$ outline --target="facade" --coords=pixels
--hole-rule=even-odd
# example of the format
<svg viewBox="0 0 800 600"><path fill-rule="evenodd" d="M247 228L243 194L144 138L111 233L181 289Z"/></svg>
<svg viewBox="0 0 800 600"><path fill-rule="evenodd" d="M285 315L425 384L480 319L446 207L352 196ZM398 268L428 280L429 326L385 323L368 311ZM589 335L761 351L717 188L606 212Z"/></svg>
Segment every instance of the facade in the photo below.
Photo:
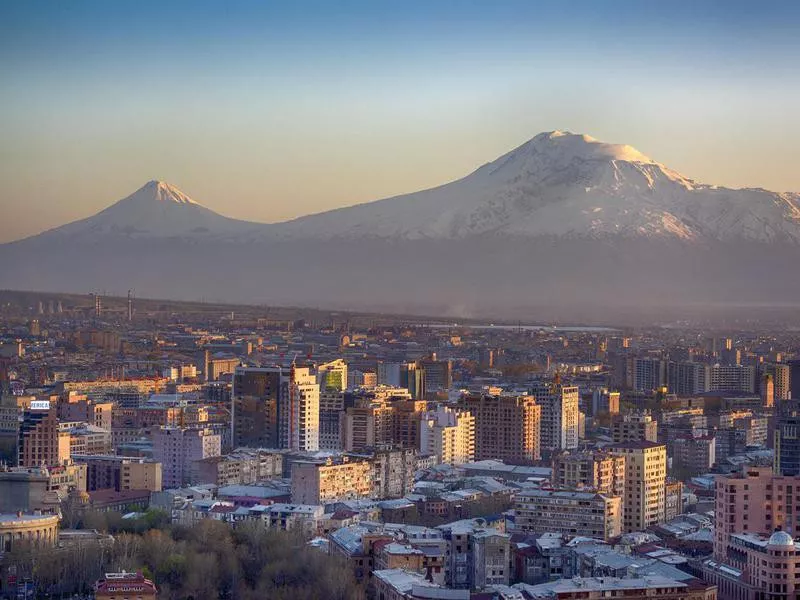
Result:
<svg viewBox="0 0 800 600"><path fill-rule="evenodd" d="M309 368L292 366L289 373L288 384L288 392L285 397L285 401L279 403L278 419L280 447L298 451L314 452L319 450L319 386L316 381L316 376L311 373Z"/></svg>
<svg viewBox="0 0 800 600"><path fill-rule="evenodd" d="M324 504L333 500L351 500L371 497L373 490L372 473L373 469L371 461L354 459L344 456L339 462L329 458L325 463L306 461L297 461L292 464L291 481L291 496L292 502L311 505Z"/></svg>
<svg viewBox="0 0 800 600"><path fill-rule="evenodd" d="M342 438L343 432L343 423L345 411L345 403L344 405L345 392L337 389L320 389L320 402L319 417L320 427L319 438L320 450L327 450L335 452L341 451L344 447Z"/></svg>
<svg viewBox="0 0 800 600"><path fill-rule="evenodd" d="M281 477L283 472L283 456L280 452L261 449L240 448L229 454L205 458L196 463L195 468L199 481L205 483L211 483L221 487L229 485L251 485L266 480Z"/></svg>
<svg viewBox="0 0 800 600"><path fill-rule="evenodd" d="M89 455L77 457L77 463L86 465L86 487L87 491L110 489L117 491L130 490L162 491L162 464L151 459L127 457L108 455Z"/></svg>
<svg viewBox="0 0 800 600"><path fill-rule="evenodd" d="M58 416L61 421L74 422L83 422L106 430L110 430L112 425L112 417L113 403L107 402L93 401L79 395L72 394L64 401L58 403Z"/></svg>
<svg viewBox="0 0 800 600"><path fill-rule="evenodd" d="M629 413L615 418L612 423L611 432L614 443L621 443L635 441L647 441L654 442L658 441L658 423L653 419L652 415L646 412L640 413Z"/></svg>
<svg viewBox="0 0 800 600"><path fill-rule="evenodd" d="M221 452L221 440L220 435L209 428L194 428L164 427L153 432L153 459L162 464L162 486L167 489L185 486L199 481L196 469L196 462L212 456L219 456Z"/></svg>
<svg viewBox="0 0 800 600"><path fill-rule="evenodd" d="M579 390L577 386L565 386L557 380L553 382L539 382L531 388L531 393L541 408L540 433L540 446L542 450L552 451L567 450L577 448L579 443Z"/></svg>
<svg viewBox="0 0 800 600"><path fill-rule="evenodd" d="M666 382L666 361L656 358L638 357L633 359L632 370L632 389L639 392L649 393L664 386Z"/></svg>
<svg viewBox="0 0 800 600"><path fill-rule="evenodd" d="M399 388L379 388L372 390L361 390L355 394L346 394L344 402L347 407L342 418L342 443L345 451L358 452L376 448L387 448L398 447L419 449L420 424L427 406L425 401L411 399L407 391Z"/></svg>
<svg viewBox="0 0 800 600"><path fill-rule="evenodd" d="M232 442L235 447L246 446L250 447L279 448L311 452L319 450L320 413L320 387L315 376L308 367L292 366L288 368L279 366L259 368L251 367L237 367L234 372L231 404Z"/></svg>
<svg viewBox="0 0 800 600"><path fill-rule="evenodd" d="M438 360L435 354L428 359L424 359L419 362L424 372L424 387L427 393L431 393L445 391L452 387L452 363L448 360Z"/></svg>
<svg viewBox="0 0 800 600"><path fill-rule="evenodd" d="M774 397L778 402L790 399L790 379L791 369L789 365L777 363L770 363L763 365L762 374L771 376L774 388Z"/></svg>
<svg viewBox="0 0 800 600"><path fill-rule="evenodd" d="M755 372L754 367L750 366L734 365L724 365L716 364L711 369L711 378L710 391L731 393L752 394L755 392Z"/></svg>
<svg viewBox="0 0 800 600"><path fill-rule="evenodd" d="M800 543L796 543L788 533L781 531L776 531L769 536L749 533L734 534L730 536L724 560L707 560L703 562L703 575L707 581L717 586L721 598L731 598L747 600L787 600L797 598L800 593Z"/></svg>
<svg viewBox="0 0 800 600"><path fill-rule="evenodd" d="M516 530L538 534L557 533L570 537L578 536L606 540L621 535L622 519L622 498L591 492L569 491L541 489L536 488L519 492L516 496L514 508Z"/></svg>
<svg viewBox="0 0 800 600"><path fill-rule="evenodd" d="M598 388L593 391L592 400L592 415L597 416L605 414L614 415L618 414L620 410L620 392L610 391L605 388Z"/></svg>
<svg viewBox="0 0 800 600"><path fill-rule="evenodd" d="M59 517L55 515L41 515L18 513L0 514L0 552L11 552L17 543L31 543L46 546L55 546L58 540Z"/></svg>
<svg viewBox="0 0 800 600"><path fill-rule="evenodd" d="M348 365L343 359L337 359L330 362L319 365L316 370L317 382L321 391L327 390L344 391L348 386Z"/></svg>
<svg viewBox="0 0 800 600"><path fill-rule="evenodd" d="M800 476L800 400L784 401L779 409L774 436L774 469L777 474L788 476Z"/></svg>
<svg viewBox="0 0 800 600"><path fill-rule="evenodd" d="M456 464L471 462L475 459L475 418L469 411L461 411L448 407L442 407L435 411L428 412L422 415L420 426L420 454L436 456L439 463Z"/></svg>
<svg viewBox="0 0 800 600"><path fill-rule="evenodd" d="M282 368L251 368L237 367L234 372L231 399L232 447L279 448L278 429L278 407L281 390Z"/></svg>
<svg viewBox="0 0 800 600"><path fill-rule="evenodd" d="M642 578L627 578L607 577L562 579L557 581L535 585L517 584L512 587L521 590L525 598L540 600L601 600L607 598L619 597L628 600L717 600L717 590L715 586L708 585L699 580L679 581L660 576L655 575Z"/></svg>
<svg viewBox="0 0 800 600"><path fill-rule="evenodd" d="M372 482L373 488L372 497L384 499L402 497L411 492L414 485L414 476L417 466L417 451L412 449L394 449L390 450L379 450L374 452L371 458L372 468Z"/></svg>
<svg viewBox="0 0 800 600"><path fill-rule="evenodd" d="M716 443L714 433L696 435L688 434L680 435L671 440L669 444L670 452L673 462L673 467L686 476L694 476L708 472L716 462Z"/></svg>
<svg viewBox="0 0 800 600"><path fill-rule="evenodd" d="M59 465L69 461L70 457L70 436L68 432L60 430L56 408L50 406L49 401L33 401L29 408L23 411L23 415L19 430L19 438L18 457L20 466L29 467Z"/></svg>
<svg viewBox="0 0 800 600"><path fill-rule="evenodd" d="M95 585L94 594L95 600L155 600L157 596L157 588L151 580L147 579L140 573L132 573L123 572L119 573L106 573L104 578L98 581Z"/></svg>
<svg viewBox="0 0 800 600"><path fill-rule="evenodd" d="M445 582L448 588L468 590L476 588L479 582L497 581L504 580L507 584L510 573L510 536L496 529L478 525L475 521L459 521L438 527L446 544Z"/></svg>
<svg viewBox="0 0 800 600"><path fill-rule="evenodd" d="M670 361L667 365L667 387L669 392L681 396L695 396L709 391L711 383L711 370L710 366L702 363L683 361Z"/></svg>
<svg viewBox="0 0 800 600"><path fill-rule="evenodd" d="M510 463L525 463L540 459L540 429L542 409L536 402L533 396L523 396L507 394L484 394L462 396L458 406L469 411L475 417L476 460L497 459Z"/></svg>
<svg viewBox="0 0 800 600"><path fill-rule="evenodd" d="M612 450L626 458L625 493L623 499L623 533L642 531L651 526L664 522L665 518L666 447L662 444L648 441L635 441L613 445Z"/></svg>
<svg viewBox="0 0 800 600"><path fill-rule="evenodd" d="M610 496L623 497L625 488L625 456L603 451L597 450L581 452L566 452L556 455L553 459L552 484L558 488L578 489L585 488Z"/></svg>
<svg viewBox="0 0 800 600"><path fill-rule="evenodd" d="M735 533L749 533L768 534L778 528L796 536L800 530L800 513L797 509L800 489L800 477L775 475L770 467L746 467L739 473L728 476L718 475L715 482L716 503L715 508L716 523L715 530L715 558L723 560L727 553L726 549L730 536Z"/></svg>

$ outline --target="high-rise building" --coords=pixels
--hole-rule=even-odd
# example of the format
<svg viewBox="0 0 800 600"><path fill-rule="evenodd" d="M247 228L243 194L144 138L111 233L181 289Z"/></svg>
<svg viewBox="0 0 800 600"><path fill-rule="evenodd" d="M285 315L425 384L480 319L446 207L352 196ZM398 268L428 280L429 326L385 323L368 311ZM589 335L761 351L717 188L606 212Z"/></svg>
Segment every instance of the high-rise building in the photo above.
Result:
<svg viewBox="0 0 800 600"><path fill-rule="evenodd" d="M614 443L619 443L633 441L645 441L656 442L658 439L658 424L649 412L636 412L618 416L613 420L611 431Z"/></svg>
<svg viewBox="0 0 800 600"><path fill-rule="evenodd" d="M221 454L221 436L209 428L197 428L163 427L153 431L153 459L162 464L162 486L167 489L185 486L194 483L200 483L197 471L197 461Z"/></svg>
<svg viewBox="0 0 800 600"><path fill-rule="evenodd" d="M343 448L348 451L359 451L378 448L419 448L420 425L427 403L423 401L410 399L407 390L400 388L388 388L398 390L398 395L385 395L386 388L379 387L374 390L362 390L357 393L346 393L345 398L345 410L342 422L342 440Z"/></svg>
<svg viewBox="0 0 800 600"><path fill-rule="evenodd" d="M791 399L796 399L800 400L800 358L790 360L786 362L790 369L790 395Z"/></svg>
<svg viewBox="0 0 800 600"><path fill-rule="evenodd" d="M407 389L413 398L417 400L421 400L425 398L426 391L425 384L426 380L425 375L425 370L421 363L415 362L412 362L401 365L399 375L400 381L399 386Z"/></svg>
<svg viewBox="0 0 800 600"><path fill-rule="evenodd" d="M623 497L625 489L625 456L600 450L580 452L564 452L554 456L552 467L552 482L554 486L572 489L587 489L610 496Z"/></svg>
<svg viewBox="0 0 800 600"><path fill-rule="evenodd" d="M759 391L759 395L761 402L761 406L765 408L773 408L774 406L775 395L774 382L773 376L767 373L761 376Z"/></svg>
<svg viewBox="0 0 800 600"><path fill-rule="evenodd" d="M540 433L542 409L536 402L533 396L508 394L482 394L464 395L459 402L459 406L469 411L475 418L476 460L499 459L511 463L524 463L540 459Z"/></svg>
<svg viewBox="0 0 800 600"><path fill-rule="evenodd" d="M234 373L232 399L232 440L234 446L273 447L305 451L319 451L320 392L316 377L308 367L293 366L287 368L279 366L259 368L237 367Z"/></svg>
<svg viewBox="0 0 800 600"><path fill-rule="evenodd" d="M424 372L424 386L426 393L438 392L447 390L452 387L452 366L450 360L438 360L435 353L429 358L418 361Z"/></svg>
<svg viewBox="0 0 800 600"><path fill-rule="evenodd" d="M532 386L531 392L541 409L540 444L542 450L548 452L573 449L577 448L579 443L579 388L575 386L566 386L557 380L552 382L540 381Z"/></svg>
<svg viewBox="0 0 800 600"><path fill-rule="evenodd" d="M319 443L320 450L339 451L344 448L342 436L343 430L343 422L345 414L345 406L344 404L345 392L335 389L320 390L320 401L319 420L320 424Z"/></svg>
<svg viewBox="0 0 800 600"><path fill-rule="evenodd" d="M597 416L605 414L612 415L618 414L620 409L620 392L610 391L606 388L598 388L593 390L592 399L592 415Z"/></svg>
<svg viewBox="0 0 800 600"><path fill-rule="evenodd" d="M666 361L657 358L637 357L633 359L632 380L632 387L635 391L648 393L658 389L664 386L666 382Z"/></svg>
<svg viewBox="0 0 800 600"><path fill-rule="evenodd" d="M310 452L319 451L319 386L309 368L292 366L289 372L287 381L288 393L280 398L278 414L280 448Z"/></svg>
<svg viewBox="0 0 800 600"><path fill-rule="evenodd" d="M741 472L730 475L717 475L715 483L715 532L714 546L715 556L723 561L728 554L728 545L732 534L740 533L769 534L777 529L781 529L794 536L800 534L800 514L796 509L798 498L800 494L800 476L785 476L774 474L770 467L744 466Z"/></svg>
<svg viewBox="0 0 800 600"><path fill-rule="evenodd" d="M700 363L683 361L679 362L670 361L667 365L667 387L669 392L681 396L689 396L698 395L709 391L711 381L710 366L705 364Z"/></svg>
<svg viewBox="0 0 800 600"><path fill-rule="evenodd" d="M623 499L623 532L643 531L649 527L665 521L665 489L667 458L665 445L648 441L633 441L614 445L611 450L625 457L626 461L625 484L625 493Z"/></svg>
<svg viewBox="0 0 800 600"><path fill-rule="evenodd" d="M755 371L752 366L732 365L724 365L716 364L711 369L711 384L709 390L714 391L730 393L754 393L755 389Z"/></svg>
<svg viewBox="0 0 800 600"><path fill-rule="evenodd" d="M776 474L787 476L800 476L800 400L791 400L780 403L774 435L774 469ZM800 510L797 515L800 519Z"/></svg>
<svg viewBox="0 0 800 600"><path fill-rule="evenodd" d="M440 463L459 464L473 461L475 457L475 417L468 411L459 410L448 407L441 407L434 411L427 412L422 415L420 434L420 450L421 454L435 455Z"/></svg>
<svg viewBox="0 0 800 600"><path fill-rule="evenodd" d="M237 367L234 373L231 405L232 447L279 448L278 428L278 411L283 369L279 368L251 368Z"/></svg>
<svg viewBox="0 0 800 600"><path fill-rule="evenodd" d="M56 407L48 401L40 400L32 400L23 412L19 430L18 459L19 466L32 467L61 465L70 460L70 432L60 430Z"/></svg>
<svg viewBox="0 0 800 600"><path fill-rule="evenodd" d="M317 380L321 391L331 390L342 391L348 387L348 365L343 359L337 359L330 362L319 365L316 370Z"/></svg>
<svg viewBox="0 0 800 600"><path fill-rule="evenodd" d="M790 382L791 368L788 364L771 363L762 365L762 374L767 374L772 376L774 388L774 395L776 400L781 401L786 400L790 398Z"/></svg>

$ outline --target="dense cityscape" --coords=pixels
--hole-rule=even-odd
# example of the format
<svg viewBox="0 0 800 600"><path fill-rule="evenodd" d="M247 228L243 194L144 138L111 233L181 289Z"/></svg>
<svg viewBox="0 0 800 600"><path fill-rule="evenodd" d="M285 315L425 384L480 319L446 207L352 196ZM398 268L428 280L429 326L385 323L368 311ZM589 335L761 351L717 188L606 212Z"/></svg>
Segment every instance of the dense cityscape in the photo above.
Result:
<svg viewBox="0 0 800 600"><path fill-rule="evenodd" d="M439 323L431 319L242 306L230 307L109 297L5 292L0 310L1 581L3 597L92 595L101 599L173 597L236 598L520 599L560 598L756 599L796 597L800 575L795 537L800 527L800 335L786 330L766 332L668 327L647 329Z"/></svg>

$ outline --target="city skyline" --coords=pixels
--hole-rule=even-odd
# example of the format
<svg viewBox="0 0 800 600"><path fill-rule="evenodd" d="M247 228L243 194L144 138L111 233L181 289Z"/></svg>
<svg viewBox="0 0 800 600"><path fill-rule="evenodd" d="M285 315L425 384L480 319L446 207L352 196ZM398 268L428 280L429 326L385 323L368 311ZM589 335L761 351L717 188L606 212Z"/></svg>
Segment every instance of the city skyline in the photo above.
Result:
<svg viewBox="0 0 800 600"><path fill-rule="evenodd" d="M800 48L790 32L798 20L798 7L783 2L755 7L738 3L644 7L622 2L600 7L584 3L569 16L552 4L505 3L490 10L477 3L439 3L435 7L370 5L356 2L336 11L321 4L255 6L236 2L223 13L210 5L101 4L87 2L74 7L10 4L0 9L5 60L0 72L11 84L1 92L6 109L0 118L3 186L0 211L11 216L0 224L0 244L91 215L151 179L168 180L211 209L235 218L272 222L439 185L462 176L541 131L564 129L630 145L689 177L729 187L763 187L778 191L800 190L800 178L792 167L793 141L800 133L800 125L789 118L798 87L795 71Z"/></svg>

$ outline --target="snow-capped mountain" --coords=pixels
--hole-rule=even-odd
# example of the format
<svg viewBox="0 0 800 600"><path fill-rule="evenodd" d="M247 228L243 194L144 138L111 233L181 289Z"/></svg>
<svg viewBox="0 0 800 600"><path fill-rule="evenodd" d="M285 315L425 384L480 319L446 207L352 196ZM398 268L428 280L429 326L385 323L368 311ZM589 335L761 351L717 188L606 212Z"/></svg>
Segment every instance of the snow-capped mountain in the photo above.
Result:
<svg viewBox="0 0 800 600"><path fill-rule="evenodd" d="M757 189L736 190L697 183L654 161L630 146L602 143L588 136L555 131L541 134L462 179L433 189L300 218L281 225L276 235L291 237L329 238L334 237L422 238L447 239L490 233L525 236L553 235L557 236L602 237L608 236L677 238L685 240L708 238L722 240L743 238L768 242L780 240L800 243L800 195L779 194Z"/></svg>
<svg viewBox="0 0 800 600"><path fill-rule="evenodd" d="M0 288L76 292L102 289L121 292L134 287L141 296L289 305L293 304L466 315L482 314L538 319L545 307L549 318L584 320L595 314L618 315L623 321L644 307L663 307L798 304L800 288L800 195L755 189L736 190L702 184L685 177L628 146L602 143L587 136L555 131L542 134L457 181L428 190L272 224L254 223L227 218L197 203L169 184L153 181L94 216L0 247Z"/></svg>
<svg viewBox="0 0 800 600"><path fill-rule="evenodd" d="M131 194L91 217L70 223L44 233L44 236L67 238L72 237L81 237L85 239L96 239L110 236L133 238L206 236L227 236L240 234L262 228L259 224L236 220L225 217L201 205L172 185L161 181L153 180Z"/></svg>

